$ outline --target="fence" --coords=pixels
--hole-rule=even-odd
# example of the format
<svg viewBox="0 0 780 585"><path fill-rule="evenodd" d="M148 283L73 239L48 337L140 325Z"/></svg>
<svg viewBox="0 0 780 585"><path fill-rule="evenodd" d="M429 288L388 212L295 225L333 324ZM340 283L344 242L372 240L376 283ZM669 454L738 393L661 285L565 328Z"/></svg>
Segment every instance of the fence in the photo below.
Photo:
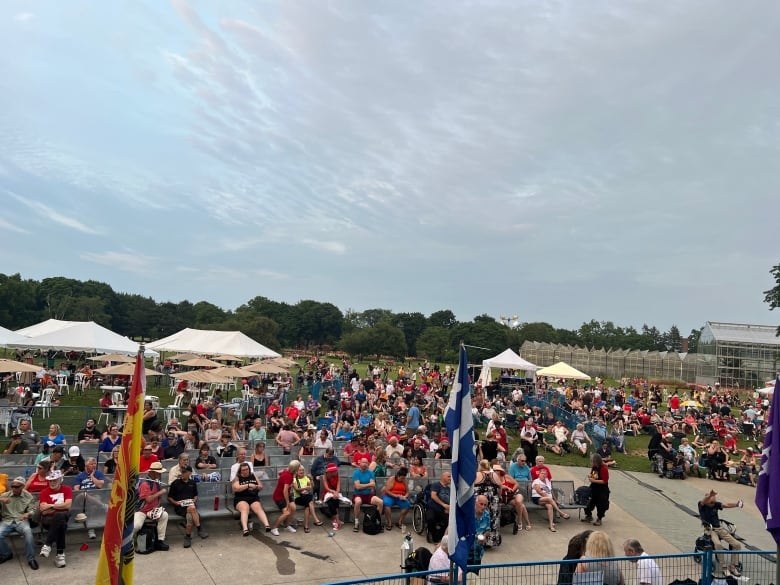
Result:
<svg viewBox="0 0 780 585"><path fill-rule="evenodd" d="M540 585L606 585L650 583L654 585L672 584L681 585L732 585L741 582L752 585L769 585L775 583L777 558L774 551L740 551L736 552L720 551L715 556L714 551L707 550L702 552L664 555L654 555L581 560L528 562L470 567L467 577L469 583ZM327 585L433 585L439 583L448 583L446 571L419 571L347 581L333 582ZM722 572L721 561L726 565L736 565L741 567L742 577L726 579Z"/></svg>

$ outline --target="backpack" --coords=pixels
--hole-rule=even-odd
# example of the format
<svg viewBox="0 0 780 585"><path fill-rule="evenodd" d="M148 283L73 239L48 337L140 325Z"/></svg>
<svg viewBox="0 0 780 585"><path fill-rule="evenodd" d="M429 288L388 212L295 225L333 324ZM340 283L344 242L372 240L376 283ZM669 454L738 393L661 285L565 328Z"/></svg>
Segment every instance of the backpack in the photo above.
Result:
<svg viewBox="0 0 780 585"><path fill-rule="evenodd" d="M368 506L363 515L363 524L362 529L365 534L374 535L382 533L383 529L382 517L375 506Z"/></svg>
<svg viewBox="0 0 780 585"><path fill-rule="evenodd" d="M149 554L155 551L157 539L157 524L145 524L138 533L136 537L135 552L142 555Z"/></svg>
<svg viewBox="0 0 780 585"><path fill-rule="evenodd" d="M431 551L425 547L418 547L408 556L406 563L407 570L412 572L423 571L428 571L430 562L432 555Z"/></svg>
<svg viewBox="0 0 780 585"><path fill-rule="evenodd" d="M591 492L591 486L581 486L575 489L574 496L574 504L579 505L586 506L590 500Z"/></svg>

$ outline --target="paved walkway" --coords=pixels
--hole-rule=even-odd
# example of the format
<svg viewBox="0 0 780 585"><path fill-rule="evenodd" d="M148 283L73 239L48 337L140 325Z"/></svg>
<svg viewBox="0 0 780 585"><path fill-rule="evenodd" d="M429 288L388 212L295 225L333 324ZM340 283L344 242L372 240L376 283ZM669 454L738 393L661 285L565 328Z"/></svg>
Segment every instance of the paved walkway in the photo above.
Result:
<svg viewBox="0 0 780 585"><path fill-rule="evenodd" d="M212 537L206 540L195 538L191 549L182 549L182 529L173 521L169 527L170 552L137 557L135 565L135 584L140 585L174 581L178 584L219 585L259 582L270 585L295 583L305 585L400 572L402 534L398 529L375 536L354 533L349 525L331 537L327 529L314 527L311 533L285 533L277 539L256 531L248 538L241 537L236 521L222 520L207 524ZM699 520L691 515L705 490L715 488L723 501L745 500L745 508L726 510L721 516L735 522L746 547L775 550L774 542L764 528L763 521L753 502L754 490L748 487L693 478L683 481L662 479L650 473L630 473L613 470L611 474L612 503L602 529L610 534L618 551L625 538L638 538L650 554L674 553L693 550L695 539L701 533ZM68 567L56 569L52 560L41 559L40 571L30 571L23 557L21 541L13 539L16 557L0 567L0 579L4 585L72 583L84 584L93 583L97 557L100 550L99 541L89 542L89 550L79 551L84 533L70 533L67 551ZM504 541L500 548L487 552L484 563L495 563L558 559L564 556L569 538L587 526L574 518L560 523L555 534L547 530L541 512L531 512L534 529L512 536L510 527L504 527ZM577 485L584 483L585 469L552 466L555 479L573 479ZM425 545L424 538L415 537L415 546Z"/></svg>

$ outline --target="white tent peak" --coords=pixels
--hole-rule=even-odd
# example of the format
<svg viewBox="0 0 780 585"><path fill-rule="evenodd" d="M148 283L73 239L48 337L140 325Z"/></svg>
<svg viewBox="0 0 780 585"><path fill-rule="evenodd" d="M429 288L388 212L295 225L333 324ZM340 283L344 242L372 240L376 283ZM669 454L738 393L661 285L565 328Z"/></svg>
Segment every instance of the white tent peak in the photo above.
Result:
<svg viewBox="0 0 780 585"><path fill-rule="evenodd" d="M9 343L20 342L24 340L25 336L13 331L0 326L0 346L4 346Z"/></svg>
<svg viewBox="0 0 780 585"><path fill-rule="evenodd" d="M509 348L501 353L493 357L483 361L483 367L486 366L496 368L531 371L537 370L540 367L524 359L510 348Z"/></svg>
<svg viewBox="0 0 780 585"><path fill-rule="evenodd" d="M165 338L149 343L146 347L159 351L188 352L199 354L216 355L227 354L238 357L282 357L278 353L257 342L239 331L226 331L204 330L186 328Z"/></svg>
<svg viewBox="0 0 780 585"><path fill-rule="evenodd" d="M589 375L580 371L562 361L550 366L536 370L536 377L545 376L555 378L570 379L585 380L592 379Z"/></svg>
<svg viewBox="0 0 780 585"><path fill-rule="evenodd" d="M92 321L78 322L59 321L52 319L25 329L27 331L43 331L38 334L22 340L8 344L9 347L50 349L68 351L83 351L89 353L109 353L136 354L139 348L139 344ZM156 352L147 350L145 356L157 356Z"/></svg>
<svg viewBox="0 0 780 585"><path fill-rule="evenodd" d="M80 323L76 321L68 321L51 318L42 322L17 330L16 333L27 337L34 337L67 328Z"/></svg>

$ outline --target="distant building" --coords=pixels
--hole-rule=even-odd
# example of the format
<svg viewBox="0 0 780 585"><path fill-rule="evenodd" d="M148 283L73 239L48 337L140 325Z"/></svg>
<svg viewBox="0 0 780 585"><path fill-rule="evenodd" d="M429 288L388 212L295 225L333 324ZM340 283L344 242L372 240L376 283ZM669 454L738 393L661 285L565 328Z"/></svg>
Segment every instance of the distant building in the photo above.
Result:
<svg viewBox="0 0 780 585"><path fill-rule="evenodd" d="M774 379L780 367L780 337L776 336L777 326L727 323L708 321L702 329L697 348L698 355L696 373L696 382L700 384L719 384L725 387L754 388L763 387L766 381Z"/></svg>

